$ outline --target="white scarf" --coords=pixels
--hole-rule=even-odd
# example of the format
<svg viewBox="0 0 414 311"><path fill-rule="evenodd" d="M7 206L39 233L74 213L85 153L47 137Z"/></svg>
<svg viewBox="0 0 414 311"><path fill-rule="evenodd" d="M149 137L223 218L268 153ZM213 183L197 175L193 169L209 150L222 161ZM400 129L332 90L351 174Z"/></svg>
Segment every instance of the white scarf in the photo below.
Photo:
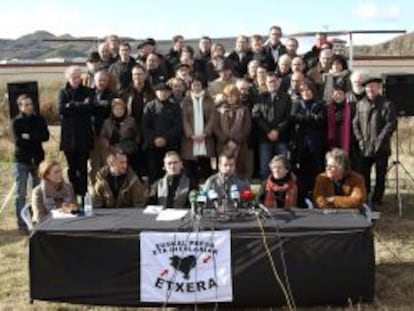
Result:
<svg viewBox="0 0 414 311"><path fill-rule="evenodd" d="M193 106L194 126L194 135L197 136L204 134L204 117L203 104L204 90L198 94L191 93L191 97ZM201 142L203 143L193 142L193 156L206 156L207 154L206 146L205 141Z"/></svg>

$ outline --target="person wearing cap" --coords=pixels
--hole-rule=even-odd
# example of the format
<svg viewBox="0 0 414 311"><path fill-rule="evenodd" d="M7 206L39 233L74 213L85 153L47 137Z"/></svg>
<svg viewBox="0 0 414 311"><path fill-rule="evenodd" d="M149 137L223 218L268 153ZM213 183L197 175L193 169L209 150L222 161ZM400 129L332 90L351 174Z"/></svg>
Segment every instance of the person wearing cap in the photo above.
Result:
<svg viewBox="0 0 414 311"><path fill-rule="evenodd" d="M82 75L82 85L88 87L92 88L95 87L94 80L94 75L101 67L101 59L98 52L95 51L90 53L86 61L87 72L83 74Z"/></svg>
<svg viewBox="0 0 414 311"><path fill-rule="evenodd" d="M355 116L353 120L353 129L361 153L360 166L361 172L365 179L366 188L369 194L371 191L371 181L370 176L373 165L375 165L376 173L376 177L374 191L370 199L374 209L382 204L385 187L385 179L387 168L389 155L391 154L391 137L397 126L397 118L395 106L381 94L382 88L382 78L369 77L362 84L365 88L365 97L357 102Z"/></svg>
<svg viewBox="0 0 414 311"><path fill-rule="evenodd" d="M148 172L149 182L152 183L163 176L162 165L163 159L167 151L178 151L180 145L182 129L181 107L171 98L171 88L165 83L160 83L154 87L156 98L145 105L141 126L143 135L143 147L147 154L148 164Z"/></svg>
<svg viewBox="0 0 414 311"><path fill-rule="evenodd" d="M233 75L233 65L229 60L225 60L223 63L221 68L219 68L219 78L209 83L208 90L210 94L214 100L216 105L220 105L224 101L223 92L224 88L227 86L236 84L237 80Z"/></svg>
<svg viewBox="0 0 414 311"><path fill-rule="evenodd" d="M131 46L127 43L123 43L119 45L119 59L114 63L110 66L109 70L115 80L116 84L116 91L120 92L125 89L129 86L132 80L131 72L136 63L134 58L131 57Z"/></svg>

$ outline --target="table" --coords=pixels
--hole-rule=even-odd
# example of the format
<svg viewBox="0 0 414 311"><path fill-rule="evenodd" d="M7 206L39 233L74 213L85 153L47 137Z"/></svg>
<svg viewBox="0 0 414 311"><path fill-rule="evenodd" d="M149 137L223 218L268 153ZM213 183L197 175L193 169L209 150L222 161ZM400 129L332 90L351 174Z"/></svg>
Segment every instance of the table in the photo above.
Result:
<svg viewBox="0 0 414 311"><path fill-rule="evenodd" d="M38 225L30 239L29 271L30 275L30 299L101 305L134 306L154 306L154 304L140 302L140 268L139 233L146 230L171 232L192 230L188 221L157 222L154 215L143 214L142 209L95 209L95 217L81 217L69 219L47 219ZM372 233L370 223L365 217L356 211L339 211L323 213L319 210L304 210L296 209L292 212L278 211L273 213L273 217L262 220L268 243L278 271L284 281L280 248L282 244L290 286L297 305L347 304L350 299L356 302L372 301L374 293L375 260ZM218 230L226 228L231 230L233 288L234 298L230 306L241 307L279 306L286 303L281 289L275 280L266 254L258 224L254 218L242 221L227 223L201 221L201 229L210 230L212 224Z"/></svg>

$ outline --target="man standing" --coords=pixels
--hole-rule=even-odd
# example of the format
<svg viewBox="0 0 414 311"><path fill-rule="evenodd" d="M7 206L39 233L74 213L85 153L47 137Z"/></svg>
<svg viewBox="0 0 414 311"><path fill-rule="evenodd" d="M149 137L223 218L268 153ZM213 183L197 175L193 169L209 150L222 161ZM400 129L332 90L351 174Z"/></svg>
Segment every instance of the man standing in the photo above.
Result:
<svg viewBox="0 0 414 311"><path fill-rule="evenodd" d="M29 231L20 215L20 213L26 203L26 193L28 176L31 175L32 181L32 189L40 182L37 176L37 171L39 163L44 160L44 151L41 143L49 140L49 133L46 121L42 116L35 114L32 99L25 94L18 96L17 103L20 112L14 119L12 124L15 146L15 167L16 189L16 212L18 228L20 233L25 234Z"/></svg>
<svg viewBox="0 0 414 311"><path fill-rule="evenodd" d="M257 129L257 133L259 144L260 174L262 180L265 180L269 174L269 163L273 156L281 154L287 155L289 139L289 118L291 110L291 101L289 95L285 92L279 90L281 79L276 77L274 73L269 73L266 77L266 84L268 91L262 95L258 102L253 109L253 118Z"/></svg>
<svg viewBox="0 0 414 311"><path fill-rule="evenodd" d="M280 26L275 26L275 25L270 27L269 31L269 35L268 42L265 47L266 52L272 57L273 61L272 66L267 70L269 71L273 71L277 68L278 60L279 62L279 57L287 53L286 47L282 44L280 40L282 36L282 30Z"/></svg>
<svg viewBox="0 0 414 311"><path fill-rule="evenodd" d="M382 204L385 187L385 177L387 170L388 158L391 153L391 136L397 126L397 120L396 111L394 105L381 94L381 79L372 77L365 80L362 84L365 88L365 97L357 102L355 116L353 120L353 129L361 154L361 171L364 177L367 190L370 194L370 181L371 168L375 163L376 175L376 179L374 191L371 197L371 202L375 208Z"/></svg>
<svg viewBox="0 0 414 311"><path fill-rule="evenodd" d="M171 93L171 89L166 83L160 83L155 88L156 99L149 102L144 109L142 121L142 130L144 142L144 148L147 152L148 162L148 172L149 182L152 183L163 176L162 165L163 159L167 151L178 151L181 138L182 128L182 124L181 109L178 103L170 98Z"/></svg>
<svg viewBox="0 0 414 311"><path fill-rule="evenodd" d="M131 76L132 69L136 64L135 60L131 56L131 46L127 43L122 43L119 47L119 58L109 69L110 73L112 74L115 79L116 83L116 90L121 92L127 88L130 84L132 80L132 74Z"/></svg>

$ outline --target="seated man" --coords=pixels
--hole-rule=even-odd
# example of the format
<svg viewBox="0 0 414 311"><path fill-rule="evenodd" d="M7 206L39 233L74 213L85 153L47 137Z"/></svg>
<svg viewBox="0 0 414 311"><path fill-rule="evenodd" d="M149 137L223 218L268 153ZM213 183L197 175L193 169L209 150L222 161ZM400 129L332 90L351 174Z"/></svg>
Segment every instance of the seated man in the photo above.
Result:
<svg viewBox="0 0 414 311"><path fill-rule="evenodd" d="M221 202L225 199L230 198L230 192L231 186L235 185L239 193L241 193L245 190L249 190L250 186L248 182L241 179L237 177L236 172L236 157L232 154L222 153L219 157L219 161L218 168L219 172L209 177L206 181L203 189L207 192L214 189L218 196L218 201Z"/></svg>
<svg viewBox="0 0 414 311"><path fill-rule="evenodd" d="M162 178L158 180L151 186L150 197L150 203L153 204L161 205L168 208L190 208L188 197L189 191L195 188L190 184L190 180L184 173L183 164L178 153L174 151L168 151L164 157L164 168L166 173Z"/></svg>
<svg viewBox="0 0 414 311"><path fill-rule="evenodd" d="M141 182L132 169L128 167L127 155L120 149L113 149L107 158L107 165L102 168L97 174L95 183L93 186L92 199L94 207L103 208L137 207L145 207L147 196L147 189Z"/></svg>
<svg viewBox="0 0 414 311"><path fill-rule="evenodd" d="M326 154L326 172L319 174L317 177L313 193L314 202L318 208L362 208L366 198L366 190L363 177L357 173L351 170L350 161L347 155L342 149L334 148Z"/></svg>

